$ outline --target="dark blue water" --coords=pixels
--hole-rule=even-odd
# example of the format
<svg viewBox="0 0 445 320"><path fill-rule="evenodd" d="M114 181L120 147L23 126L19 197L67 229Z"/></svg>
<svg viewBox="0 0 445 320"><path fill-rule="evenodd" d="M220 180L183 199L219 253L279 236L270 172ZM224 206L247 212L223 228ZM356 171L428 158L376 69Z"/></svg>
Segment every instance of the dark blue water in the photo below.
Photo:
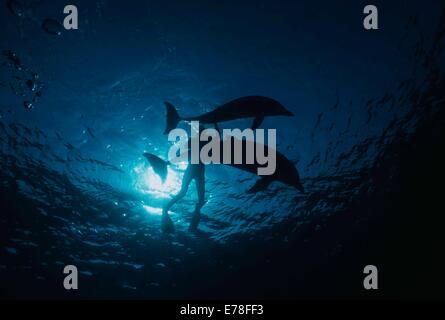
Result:
<svg viewBox="0 0 445 320"><path fill-rule="evenodd" d="M12 10L3 2L0 11L1 30L0 87L0 176L1 198L0 271L1 297L162 298L275 298L352 296L360 289L363 265L387 261L391 272L403 266L398 245L382 253L386 239L402 237L392 225L401 221L385 213L402 210L392 204L407 197L403 187L410 182L411 166L427 166L443 140L444 68L444 9L438 1L422 2L423 11L415 0L379 4L381 30L365 31L362 27L363 3L354 1L346 5L308 1L187 1L75 1L79 11L79 30L62 31L58 36L41 27L46 18L62 21L64 1L14 1ZM198 115L237 97L254 94L274 97L295 114L295 118L275 117L264 120L263 128L277 128L278 150L296 164L307 194L275 182L265 192L246 194L258 177L217 164L206 168L206 199L198 234L187 231L196 199L194 188L171 211L177 232L169 236L160 232L161 207L179 190L184 167L172 167L164 184L141 155L146 151L166 157L170 145L163 134L165 123L164 100L174 103L182 115ZM75 264L80 270L79 291L69 293L62 288L64 265ZM249 126L250 119L223 124L228 127ZM421 230L421 239L429 230Z"/></svg>

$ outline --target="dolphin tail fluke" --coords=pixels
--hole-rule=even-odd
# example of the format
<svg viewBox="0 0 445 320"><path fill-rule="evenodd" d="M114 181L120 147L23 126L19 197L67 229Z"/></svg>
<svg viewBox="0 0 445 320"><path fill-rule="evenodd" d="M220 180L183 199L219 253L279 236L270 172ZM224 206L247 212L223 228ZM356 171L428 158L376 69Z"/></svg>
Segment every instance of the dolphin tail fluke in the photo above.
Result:
<svg viewBox="0 0 445 320"><path fill-rule="evenodd" d="M158 157L152 154L148 153L144 153L143 155L149 162L153 169L156 174L160 176L161 180L164 182L167 176L168 170L167 172L167 167L169 163L170 162L165 161Z"/></svg>
<svg viewBox="0 0 445 320"><path fill-rule="evenodd" d="M178 124L181 119L176 109L171 103L167 102L165 102L166 109L167 113L167 119L166 128L164 134L167 134L172 130L176 128Z"/></svg>
<svg viewBox="0 0 445 320"><path fill-rule="evenodd" d="M269 179L263 177L256 181L256 183L246 192L249 193L256 193L265 190L273 180Z"/></svg>

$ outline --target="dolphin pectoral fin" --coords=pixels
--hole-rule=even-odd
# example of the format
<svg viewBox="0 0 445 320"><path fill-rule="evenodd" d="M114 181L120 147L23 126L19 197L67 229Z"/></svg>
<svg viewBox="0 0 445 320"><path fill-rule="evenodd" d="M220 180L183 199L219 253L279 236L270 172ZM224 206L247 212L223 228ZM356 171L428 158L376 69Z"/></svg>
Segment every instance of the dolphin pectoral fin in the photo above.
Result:
<svg viewBox="0 0 445 320"><path fill-rule="evenodd" d="M255 117L253 122L252 127L251 129L254 130L261 126L262 123L264 119L264 116L257 116L259 117Z"/></svg>
<svg viewBox="0 0 445 320"><path fill-rule="evenodd" d="M264 190L269 186L272 181L271 179L265 178L263 177L256 181L256 183L246 192L249 193L254 193L259 192Z"/></svg>
<svg viewBox="0 0 445 320"><path fill-rule="evenodd" d="M221 133L217 122L215 122L214 125L215 129L219 132L217 133Z"/></svg>

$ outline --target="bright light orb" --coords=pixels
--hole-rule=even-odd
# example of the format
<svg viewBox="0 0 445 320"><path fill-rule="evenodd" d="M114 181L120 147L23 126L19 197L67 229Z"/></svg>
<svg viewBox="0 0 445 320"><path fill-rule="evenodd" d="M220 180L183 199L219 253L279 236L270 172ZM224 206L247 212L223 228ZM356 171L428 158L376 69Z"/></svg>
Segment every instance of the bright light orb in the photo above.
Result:
<svg viewBox="0 0 445 320"><path fill-rule="evenodd" d="M153 170L151 167L146 167L143 163L134 168L134 172L136 175L136 181L135 186L137 190L143 193L151 196L158 199L169 198L175 194L179 192L181 185L182 177L183 173L168 168L167 172L167 176L164 182L161 179Z"/></svg>

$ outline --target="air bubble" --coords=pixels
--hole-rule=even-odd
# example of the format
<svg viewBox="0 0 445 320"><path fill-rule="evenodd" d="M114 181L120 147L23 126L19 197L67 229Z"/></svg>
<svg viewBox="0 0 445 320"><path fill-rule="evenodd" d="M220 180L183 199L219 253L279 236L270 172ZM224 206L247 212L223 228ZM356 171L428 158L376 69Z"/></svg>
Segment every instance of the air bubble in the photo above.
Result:
<svg viewBox="0 0 445 320"><path fill-rule="evenodd" d="M34 108L33 104L29 101L24 101L24 103L23 103L25 108L28 109L32 109Z"/></svg>

